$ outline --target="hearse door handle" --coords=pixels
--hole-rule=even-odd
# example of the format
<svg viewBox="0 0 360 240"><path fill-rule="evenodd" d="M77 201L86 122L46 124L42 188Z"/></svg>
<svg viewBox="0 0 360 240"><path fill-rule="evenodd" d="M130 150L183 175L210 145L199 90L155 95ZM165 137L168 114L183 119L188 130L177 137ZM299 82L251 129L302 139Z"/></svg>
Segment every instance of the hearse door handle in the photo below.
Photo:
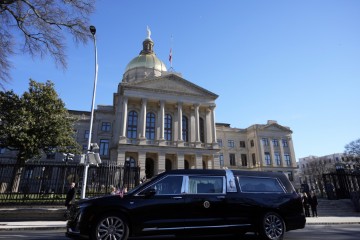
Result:
<svg viewBox="0 0 360 240"><path fill-rule="evenodd" d="M218 199L225 199L225 196L217 196Z"/></svg>
<svg viewBox="0 0 360 240"><path fill-rule="evenodd" d="M184 197L180 196L175 196L171 198L175 199L182 199Z"/></svg>

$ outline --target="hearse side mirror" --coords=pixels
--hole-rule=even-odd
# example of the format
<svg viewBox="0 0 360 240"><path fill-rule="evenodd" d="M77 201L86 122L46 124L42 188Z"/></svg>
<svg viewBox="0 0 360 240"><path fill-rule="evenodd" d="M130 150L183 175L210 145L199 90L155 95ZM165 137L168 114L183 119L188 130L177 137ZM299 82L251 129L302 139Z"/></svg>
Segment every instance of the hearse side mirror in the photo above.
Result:
<svg viewBox="0 0 360 240"><path fill-rule="evenodd" d="M156 189L152 188L150 188L146 190L145 191L144 193L146 197L150 197L155 195L156 193Z"/></svg>

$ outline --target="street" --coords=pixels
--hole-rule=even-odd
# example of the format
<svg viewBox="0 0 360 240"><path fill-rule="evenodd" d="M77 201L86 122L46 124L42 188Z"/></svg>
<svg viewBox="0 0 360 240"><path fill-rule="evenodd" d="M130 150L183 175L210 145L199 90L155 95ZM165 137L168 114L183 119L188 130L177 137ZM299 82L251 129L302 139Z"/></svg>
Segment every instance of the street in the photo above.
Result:
<svg viewBox="0 0 360 240"><path fill-rule="evenodd" d="M341 225L314 225L308 226L304 229L292 231L286 233L285 240L313 240L317 239L338 240L338 239L345 240L356 240L360 239L360 229L358 224L345 225L339 224ZM70 240L64 236L64 230L29 230L27 231L0 231L0 239L15 239L38 240ZM206 238L194 237L192 238L188 237L183 239L195 239L200 240L215 239L219 239L219 236L209 237L208 235ZM249 234L242 238L236 240L256 240L255 236ZM229 236L220 236L224 240L234 240L234 238ZM148 240L156 240L160 238L145 238ZM164 240L171 240L176 238L161 238ZM132 238L132 240L141 240L138 238Z"/></svg>

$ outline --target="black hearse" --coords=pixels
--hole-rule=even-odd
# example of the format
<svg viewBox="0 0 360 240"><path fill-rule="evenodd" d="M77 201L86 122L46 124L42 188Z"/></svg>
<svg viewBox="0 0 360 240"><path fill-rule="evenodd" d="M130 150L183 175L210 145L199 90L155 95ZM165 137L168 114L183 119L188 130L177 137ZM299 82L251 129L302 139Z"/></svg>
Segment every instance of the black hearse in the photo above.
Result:
<svg viewBox="0 0 360 240"><path fill-rule="evenodd" d="M66 236L73 238L87 237L94 240L107 239L125 240L131 237L167 235L184 236L229 233L240 235L250 232L256 232L260 239L273 240L283 239L285 232L291 230L304 228L306 220L303 211L301 199L286 176L282 173L232 170L197 170L174 170L163 172L151 180L133 189L125 194L113 195L81 200L71 208L70 218L67 223L67 229Z"/></svg>

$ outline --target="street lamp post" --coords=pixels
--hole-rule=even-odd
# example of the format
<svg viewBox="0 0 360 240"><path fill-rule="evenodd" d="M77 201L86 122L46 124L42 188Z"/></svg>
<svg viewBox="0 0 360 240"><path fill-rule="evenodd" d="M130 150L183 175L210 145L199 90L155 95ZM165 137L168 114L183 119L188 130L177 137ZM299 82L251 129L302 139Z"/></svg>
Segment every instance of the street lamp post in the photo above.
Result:
<svg viewBox="0 0 360 240"><path fill-rule="evenodd" d="M97 80L98 72L97 53L96 39L95 35L96 31L96 29L94 26L90 26L90 31L93 37L94 42L95 56L95 73L93 91L92 101L91 112L90 127L88 139L87 150L87 155L85 161L84 172L83 177L83 181L81 193L81 198L84 199L85 197L86 188L87 182L87 175L89 166L89 162L88 155L91 150L91 142L92 132L94 113L94 108L96 93Z"/></svg>

